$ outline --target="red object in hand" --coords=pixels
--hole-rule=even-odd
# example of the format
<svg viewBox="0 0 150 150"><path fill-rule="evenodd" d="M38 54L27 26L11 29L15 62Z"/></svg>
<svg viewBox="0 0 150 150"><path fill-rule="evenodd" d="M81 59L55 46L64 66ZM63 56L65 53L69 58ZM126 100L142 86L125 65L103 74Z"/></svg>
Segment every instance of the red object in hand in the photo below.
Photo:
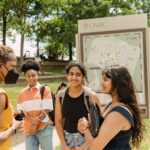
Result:
<svg viewBox="0 0 150 150"><path fill-rule="evenodd" d="M71 150L75 150L75 148L71 148Z"/></svg>

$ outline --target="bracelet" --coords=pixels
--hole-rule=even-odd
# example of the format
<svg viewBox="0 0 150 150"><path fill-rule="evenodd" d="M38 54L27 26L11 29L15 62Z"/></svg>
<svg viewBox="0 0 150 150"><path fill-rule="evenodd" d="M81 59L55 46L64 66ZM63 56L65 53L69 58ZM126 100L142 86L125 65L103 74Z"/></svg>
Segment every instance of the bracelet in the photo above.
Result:
<svg viewBox="0 0 150 150"><path fill-rule="evenodd" d="M13 129L13 134L17 134L15 133L17 132L15 127L12 126L11 128Z"/></svg>

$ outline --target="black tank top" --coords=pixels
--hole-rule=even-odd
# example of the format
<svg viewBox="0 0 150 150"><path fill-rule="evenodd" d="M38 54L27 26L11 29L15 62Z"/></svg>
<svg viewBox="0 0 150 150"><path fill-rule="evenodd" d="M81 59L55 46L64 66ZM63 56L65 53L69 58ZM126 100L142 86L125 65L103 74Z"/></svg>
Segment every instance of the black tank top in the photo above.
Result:
<svg viewBox="0 0 150 150"><path fill-rule="evenodd" d="M76 133L78 132L77 129L78 120L83 117L89 118L88 117L88 112L84 103L84 91L79 97L75 98L70 97L68 93L69 89L69 87L66 91L66 92L63 102L62 111L63 117L65 120L64 124L64 128L67 132L72 133Z"/></svg>

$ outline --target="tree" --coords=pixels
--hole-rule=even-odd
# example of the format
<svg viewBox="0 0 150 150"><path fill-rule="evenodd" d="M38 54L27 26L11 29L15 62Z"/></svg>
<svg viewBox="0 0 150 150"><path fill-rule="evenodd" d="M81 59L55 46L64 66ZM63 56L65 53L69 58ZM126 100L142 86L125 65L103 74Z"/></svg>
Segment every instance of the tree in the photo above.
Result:
<svg viewBox="0 0 150 150"><path fill-rule="evenodd" d="M0 16L2 16L1 20L2 18L2 35L3 33L2 41L3 45L6 45L6 37L7 31L9 26L11 26L11 23L9 19L11 15L12 3L12 1L10 0L1 0L0 3Z"/></svg>
<svg viewBox="0 0 150 150"><path fill-rule="evenodd" d="M32 5L33 0L15 0L14 4L13 2L13 7L12 14L13 12L13 17L11 18L14 25L12 28L16 30L21 36L20 47L20 66L22 65L23 61L23 57L24 43L25 33L26 35L27 21L28 13L30 9L31 3Z"/></svg>

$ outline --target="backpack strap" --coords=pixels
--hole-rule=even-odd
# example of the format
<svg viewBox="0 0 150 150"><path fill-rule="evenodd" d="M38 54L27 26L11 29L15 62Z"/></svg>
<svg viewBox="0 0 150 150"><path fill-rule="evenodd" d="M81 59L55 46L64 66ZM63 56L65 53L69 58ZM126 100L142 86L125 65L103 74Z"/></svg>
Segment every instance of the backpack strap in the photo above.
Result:
<svg viewBox="0 0 150 150"><path fill-rule="evenodd" d="M90 99L91 93L90 88L89 90L86 86L84 89L84 103L88 112L90 111L90 105L91 107L90 103ZM69 89L69 87L65 89L60 93L60 101L61 105L63 105L63 101L64 101L65 94Z"/></svg>
<svg viewBox="0 0 150 150"><path fill-rule="evenodd" d="M63 105L63 103L66 91L70 90L68 89L70 88L65 88L60 94L60 98L59 96L61 105Z"/></svg>
<svg viewBox="0 0 150 150"><path fill-rule="evenodd" d="M45 85L43 85L40 89L41 99L43 100L44 93L45 89Z"/></svg>
<svg viewBox="0 0 150 150"><path fill-rule="evenodd" d="M84 88L84 103L88 112L90 112L90 108L91 106L90 102L91 94L92 93L89 88L85 87Z"/></svg>

